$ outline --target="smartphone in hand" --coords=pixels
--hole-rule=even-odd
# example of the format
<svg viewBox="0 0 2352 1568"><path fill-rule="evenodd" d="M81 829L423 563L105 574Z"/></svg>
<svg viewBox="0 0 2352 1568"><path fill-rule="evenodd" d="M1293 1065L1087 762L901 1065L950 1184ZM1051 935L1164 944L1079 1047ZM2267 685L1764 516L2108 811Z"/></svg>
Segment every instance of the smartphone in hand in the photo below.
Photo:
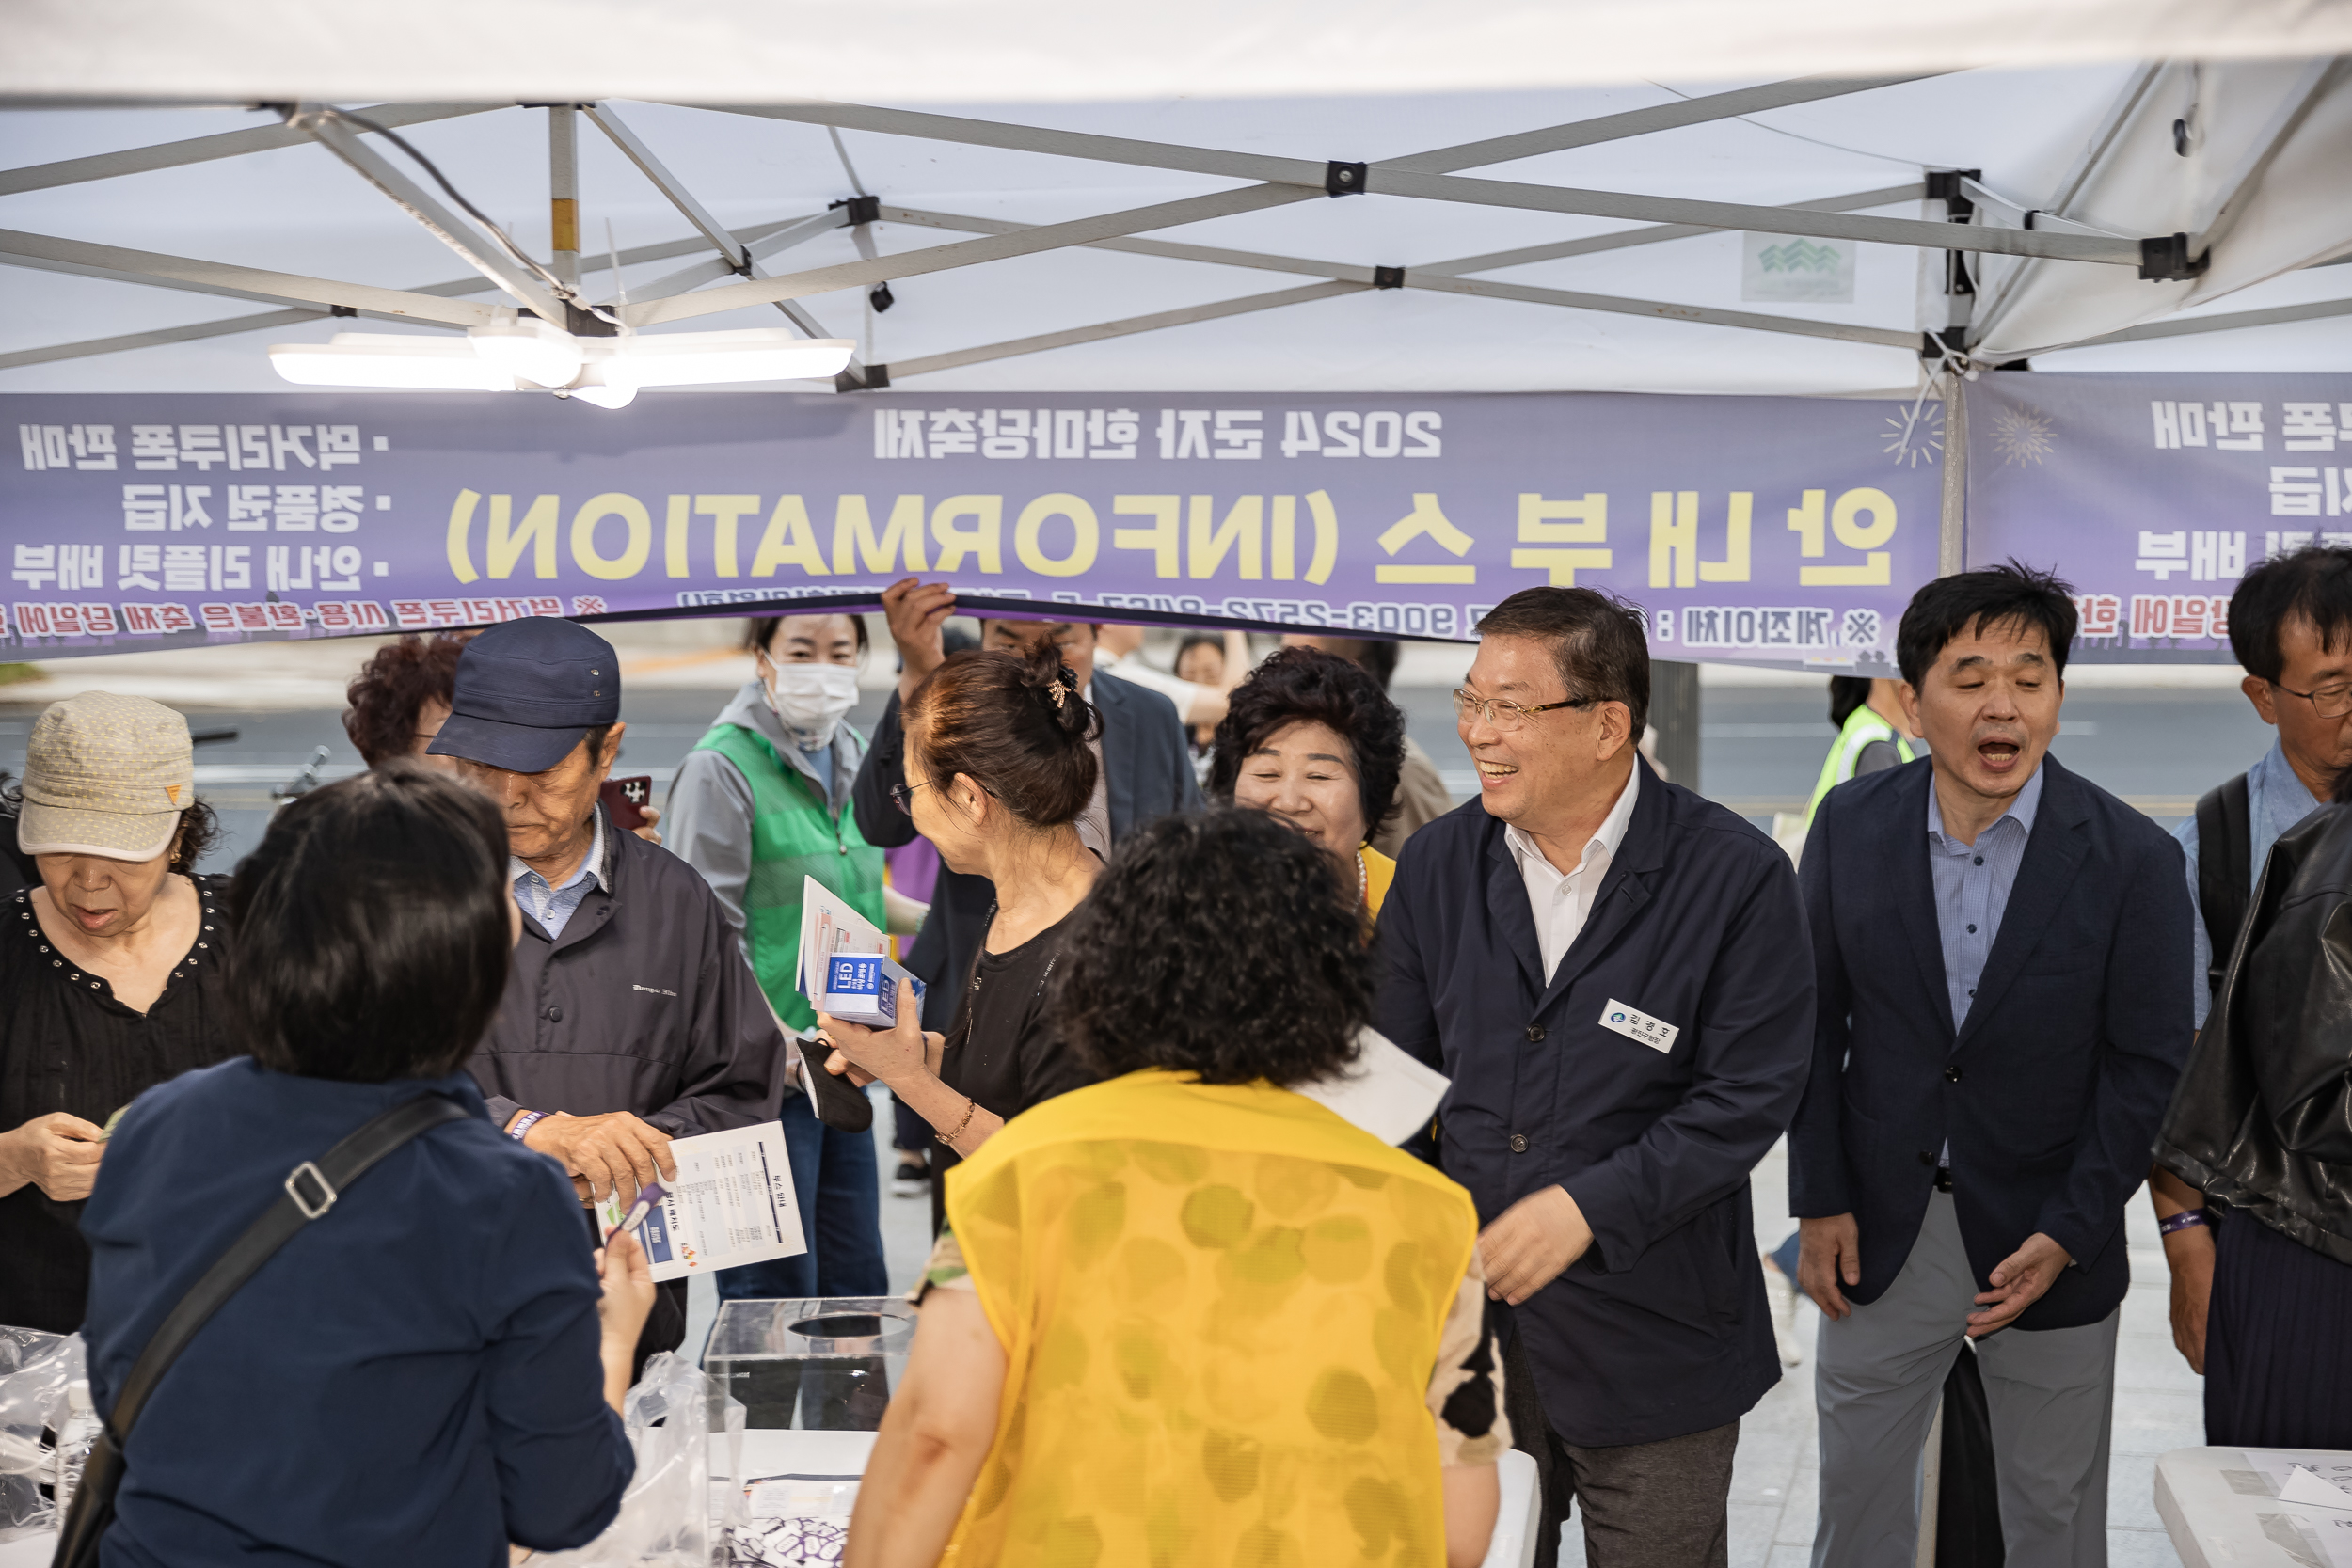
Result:
<svg viewBox="0 0 2352 1568"><path fill-rule="evenodd" d="M599 797L615 828L623 832L632 832L644 824L644 808L651 803L652 780L648 774L623 778L608 778L600 787Z"/></svg>

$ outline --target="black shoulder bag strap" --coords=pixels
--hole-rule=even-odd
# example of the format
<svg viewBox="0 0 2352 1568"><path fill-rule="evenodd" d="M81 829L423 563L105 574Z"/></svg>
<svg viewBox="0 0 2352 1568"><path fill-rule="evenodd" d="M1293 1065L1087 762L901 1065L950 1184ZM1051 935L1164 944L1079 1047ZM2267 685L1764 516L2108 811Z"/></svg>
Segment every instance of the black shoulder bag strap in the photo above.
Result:
<svg viewBox="0 0 2352 1568"><path fill-rule="evenodd" d="M2249 798L2247 775L2241 773L2202 796L2194 813L2199 833L2199 904L2211 946L2208 980L2211 994L2217 997L2229 959L2250 904L2253 877Z"/></svg>
<svg viewBox="0 0 2352 1568"><path fill-rule="evenodd" d="M439 1124L468 1119L471 1113L456 1101L436 1093L404 1101L377 1115L319 1159L299 1164L284 1180L284 1194L240 1236L178 1303L148 1341L131 1370L89 1455L62 1529L51 1568L97 1568L101 1540L113 1520L115 1498L124 1473L124 1443L153 1389L200 1328L268 1259L307 1225L326 1215L343 1190L386 1156Z"/></svg>

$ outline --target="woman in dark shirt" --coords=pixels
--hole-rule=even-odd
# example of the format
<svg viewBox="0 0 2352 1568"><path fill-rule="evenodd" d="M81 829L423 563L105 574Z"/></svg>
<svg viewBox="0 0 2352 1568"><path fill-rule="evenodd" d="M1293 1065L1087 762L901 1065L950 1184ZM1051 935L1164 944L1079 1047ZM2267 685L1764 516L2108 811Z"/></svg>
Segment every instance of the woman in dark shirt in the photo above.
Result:
<svg viewBox="0 0 2352 1568"><path fill-rule="evenodd" d="M124 1116L83 1221L92 1251L87 1337L92 1402L108 1413L142 1349L178 1300L286 1189L290 1173L400 1102L439 1095L468 1112L401 1145L337 1195L332 1207L285 1243L194 1335L128 1433L116 1518L103 1544L105 1568L504 1567L510 1543L545 1550L586 1544L613 1519L634 1462L617 1413L655 1285L628 1235L593 1254L563 1167L499 1132L464 1064L498 1007L520 919L506 884L507 832L494 804L457 782L404 763L312 791L285 808L240 871L231 899L245 942L225 983L251 1054L184 1075L142 1096Z"/></svg>
<svg viewBox="0 0 2352 1568"><path fill-rule="evenodd" d="M1071 915L1089 891L1102 863L1079 840L1076 823L1093 795L1100 766L1092 747L1101 725L1053 642L1042 639L1023 655L974 651L951 656L904 705L907 781L896 797L949 868L991 879L997 900L955 1019L946 1034L924 1033L908 999L902 999L898 1030L874 1031L819 1014L819 1026L836 1048L830 1066L863 1084L878 1078L937 1132L936 1174L977 1149L1008 1119L1047 1099L1094 1081L1095 1075L1043 1020L1047 987L1065 946Z"/></svg>
<svg viewBox="0 0 2352 1568"><path fill-rule="evenodd" d="M33 726L16 830L22 848L36 857L40 881L0 906L0 1323L65 1334L82 1326L89 1258L77 1221L101 1165L106 1122L144 1089L232 1053L219 986L230 929L221 908L227 879L191 873L216 832L213 813L194 798L190 735L182 715L146 700L92 691L51 705Z"/></svg>

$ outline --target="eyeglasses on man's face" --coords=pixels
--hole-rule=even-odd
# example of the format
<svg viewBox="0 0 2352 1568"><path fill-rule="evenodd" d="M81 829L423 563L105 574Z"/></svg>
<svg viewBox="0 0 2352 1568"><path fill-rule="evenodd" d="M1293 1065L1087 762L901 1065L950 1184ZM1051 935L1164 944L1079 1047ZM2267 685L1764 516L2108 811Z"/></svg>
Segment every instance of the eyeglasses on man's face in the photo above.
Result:
<svg viewBox="0 0 2352 1568"><path fill-rule="evenodd" d="M1597 699L1589 697L1535 705L1524 705L1506 699L1492 699L1476 697L1458 688L1452 692L1458 721L1467 724L1482 721L1498 733L1513 733L1522 728L1528 716L1564 708L1582 708L1592 705Z"/></svg>
<svg viewBox="0 0 2352 1568"><path fill-rule="evenodd" d="M2338 682L2321 686L2309 692L2298 691L2274 681L2273 686L2279 691L2312 702L2317 716L2321 718L2339 718L2352 712L2352 683Z"/></svg>

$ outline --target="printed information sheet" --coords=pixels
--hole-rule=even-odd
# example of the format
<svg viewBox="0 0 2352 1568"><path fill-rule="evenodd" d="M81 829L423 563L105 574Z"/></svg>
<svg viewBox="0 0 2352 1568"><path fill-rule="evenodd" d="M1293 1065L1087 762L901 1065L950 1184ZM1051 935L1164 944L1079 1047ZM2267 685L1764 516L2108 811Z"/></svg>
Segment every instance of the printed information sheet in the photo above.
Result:
<svg viewBox="0 0 2352 1568"><path fill-rule="evenodd" d="M658 1282L803 1253L806 1251L781 1125L772 1122L678 1139L670 1145L677 1174L659 1206L646 1215L638 1232ZM612 1195L598 1207L606 1234L622 1222L628 1207Z"/></svg>

